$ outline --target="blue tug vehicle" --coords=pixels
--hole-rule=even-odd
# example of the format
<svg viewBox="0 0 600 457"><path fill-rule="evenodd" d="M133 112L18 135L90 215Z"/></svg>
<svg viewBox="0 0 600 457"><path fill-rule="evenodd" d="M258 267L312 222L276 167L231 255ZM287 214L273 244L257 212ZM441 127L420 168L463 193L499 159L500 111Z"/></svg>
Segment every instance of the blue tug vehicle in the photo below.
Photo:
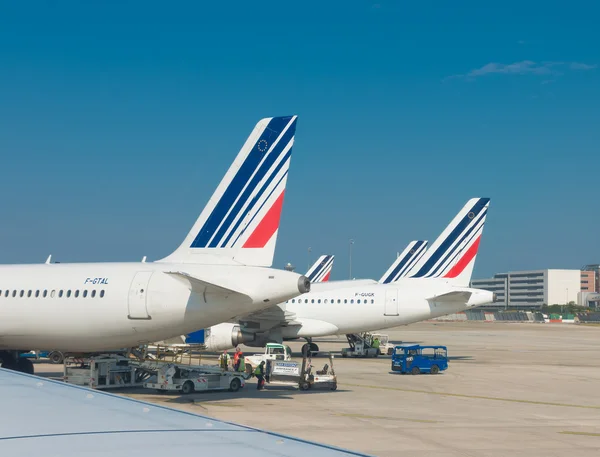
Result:
<svg viewBox="0 0 600 457"><path fill-rule="evenodd" d="M403 374L409 373L415 375L423 373L437 374L447 369L448 365L447 348L444 346L423 346L416 344L402 344L395 346L392 356L392 360L391 365L392 371L399 372Z"/></svg>

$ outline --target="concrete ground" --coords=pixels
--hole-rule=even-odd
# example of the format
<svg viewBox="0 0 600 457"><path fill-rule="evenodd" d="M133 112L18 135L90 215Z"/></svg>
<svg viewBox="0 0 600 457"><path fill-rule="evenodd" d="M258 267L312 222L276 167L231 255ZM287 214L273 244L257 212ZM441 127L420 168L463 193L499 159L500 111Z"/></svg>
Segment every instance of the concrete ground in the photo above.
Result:
<svg viewBox="0 0 600 457"><path fill-rule="evenodd" d="M390 358L364 359L334 359L340 385L337 391L300 391L291 387L268 385L264 391L257 391L254 380L238 393L208 393L189 396L150 394L143 390L125 393L135 398L155 402L217 418L380 456L416 455L442 457L475 456L481 457L600 456L600 328L560 324L465 323L422 323L386 331L392 341L447 345L451 360L449 369L441 375L401 375L390 372ZM340 351L346 340L330 338L318 341L321 350ZM36 371L50 375L58 369L55 365L39 364ZM302 343L291 343L292 349L298 352Z"/></svg>

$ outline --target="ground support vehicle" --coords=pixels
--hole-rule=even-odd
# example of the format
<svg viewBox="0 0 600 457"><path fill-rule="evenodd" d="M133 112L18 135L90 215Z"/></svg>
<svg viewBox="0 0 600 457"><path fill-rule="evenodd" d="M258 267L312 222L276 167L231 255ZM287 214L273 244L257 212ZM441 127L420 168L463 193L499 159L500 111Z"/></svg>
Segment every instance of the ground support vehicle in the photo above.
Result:
<svg viewBox="0 0 600 457"><path fill-rule="evenodd" d="M64 362L63 375L63 380L68 383L98 389L122 387L131 387L142 386L150 375L146 369L142 367L135 361L124 356L113 354L107 354L91 357L83 358L66 358Z"/></svg>
<svg viewBox="0 0 600 457"><path fill-rule="evenodd" d="M348 348L343 348L341 353L343 357L377 357L380 353L380 349L372 347L372 340L370 334L346 334L349 346Z"/></svg>
<svg viewBox="0 0 600 457"><path fill-rule="evenodd" d="M311 355L303 357L302 362L292 361L271 360L266 362L265 367L265 381L270 384L297 385L300 390L308 390L312 388L326 388L332 390L337 390L337 377L334 370L333 363L334 356L330 353L312 353ZM317 369L314 358L319 355L324 356L327 360L321 369Z"/></svg>
<svg viewBox="0 0 600 457"><path fill-rule="evenodd" d="M395 347L392 357L391 367L392 371L399 372L403 374L410 373L414 375L425 373L436 374L447 369L448 365L447 348L444 346L423 346L415 344L403 344Z"/></svg>
<svg viewBox="0 0 600 457"><path fill-rule="evenodd" d="M394 345L389 342L389 336L386 334L374 333L370 334L372 340L377 339L379 340L379 349L381 355L392 355L394 350Z"/></svg>
<svg viewBox="0 0 600 457"><path fill-rule="evenodd" d="M245 380L251 376L249 374L223 370L216 366L192 366L169 363L161 365L156 371L156 376L144 383L144 387L158 390L159 391L180 391L184 394L190 394L194 392L201 391L228 390L232 392L236 392L245 385Z"/></svg>
<svg viewBox="0 0 600 457"><path fill-rule="evenodd" d="M245 356L244 360L246 372L252 374L254 369L263 361L267 362L268 360L289 361L291 360L291 349L286 345L274 343L267 343L264 353Z"/></svg>

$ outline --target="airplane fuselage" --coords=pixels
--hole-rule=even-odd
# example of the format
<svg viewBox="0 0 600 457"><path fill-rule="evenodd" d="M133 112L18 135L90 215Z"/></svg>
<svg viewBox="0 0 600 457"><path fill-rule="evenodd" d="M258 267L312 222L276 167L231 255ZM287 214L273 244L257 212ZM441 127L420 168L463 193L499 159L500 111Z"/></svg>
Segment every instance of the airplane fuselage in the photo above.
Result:
<svg viewBox="0 0 600 457"><path fill-rule="evenodd" d="M0 265L0 349L40 349L85 352L119 349L168 338L231 319L243 309L249 312L260 310L299 294L296 284L299 274L259 267L216 265L154 263L83 263L76 264ZM192 287L189 281L179 276L167 273L182 271L225 287L230 284L237 290L243 290L246 295L203 292Z"/></svg>
<svg viewBox="0 0 600 457"><path fill-rule="evenodd" d="M453 286L442 280L416 279L403 279L393 284L371 284L365 283L355 286L332 288L335 283L324 286L315 283L311 292L290 300L279 306L295 315L294 323L301 325L290 325L282 328L283 339L355 333L378 330L417 322L461 311L493 301L493 294L487 291ZM468 291L472 293L468 301L460 301L452 302L433 298L454 291Z"/></svg>

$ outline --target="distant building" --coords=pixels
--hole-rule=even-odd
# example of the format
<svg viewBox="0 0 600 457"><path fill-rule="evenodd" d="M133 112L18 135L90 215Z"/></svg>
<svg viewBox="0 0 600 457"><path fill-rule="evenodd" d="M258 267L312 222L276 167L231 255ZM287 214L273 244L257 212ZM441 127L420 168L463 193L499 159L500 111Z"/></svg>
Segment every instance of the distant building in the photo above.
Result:
<svg viewBox="0 0 600 457"><path fill-rule="evenodd" d="M551 305L556 304L564 305L573 302L578 303L578 295L581 290L582 278L580 270L567 270L549 269L547 270L521 271L495 274L493 278L472 280L471 287L492 291L496 293L498 302L482 307L489 309L539 309L545 304Z"/></svg>
<svg viewBox="0 0 600 457"><path fill-rule="evenodd" d="M593 272L594 274L594 283L595 287L589 291L594 291L598 293L600 293L600 264L590 264L592 265L587 265L582 268L582 272Z"/></svg>
<svg viewBox="0 0 600 457"><path fill-rule="evenodd" d="M597 292L596 283L596 272L592 271L581 271L581 292Z"/></svg>

